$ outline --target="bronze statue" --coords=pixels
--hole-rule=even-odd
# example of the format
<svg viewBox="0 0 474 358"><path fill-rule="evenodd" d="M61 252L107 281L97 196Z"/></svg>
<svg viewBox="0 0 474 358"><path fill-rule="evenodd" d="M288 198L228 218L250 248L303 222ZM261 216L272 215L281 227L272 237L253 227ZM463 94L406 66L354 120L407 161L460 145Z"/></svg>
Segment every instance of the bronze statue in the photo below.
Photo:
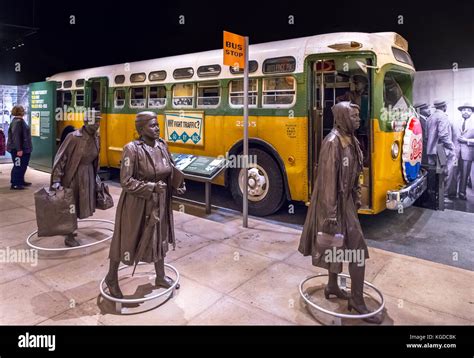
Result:
<svg viewBox="0 0 474 358"><path fill-rule="evenodd" d="M361 205L359 176L363 169L363 156L359 143L354 134L360 125L359 106L347 101L343 101L333 106L334 128L324 139L320 150L316 181L300 241L299 250L304 256L312 255L312 265L328 269L328 283L324 291L327 300L332 296L348 300L348 310L354 309L361 314L369 313L363 297L363 292L365 269L365 260L369 257L368 250L360 224L357 212ZM349 271L351 279L351 296L339 287L337 281L338 274L342 272L342 261L349 261ZM324 249L318 237L331 237L338 238L337 234L342 235L343 239L342 247L337 249L344 255L330 255L336 251L336 246L331 250ZM370 323L381 323L381 316L373 316L364 320ZM347 260L347 253L355 253L351 257L358 260Z"/></svg>
<svg viewBox="0 0 474 358"><path fill-rule="evenodd" d="M118 283L118 270L120 262L131 265L141 262L154 263L156 272L155 285L166 288L172 287L172 280L164 274L164 259L170 243L175 249L175 241L172 202L172 190L175 189L179 195L185 192L184 182L177 184L175 178L177 174L174 163L165 141L159 138L160 130L157 120L157 115L153 112L146 111L137 114L135 122L140 138L125 145L122 156L120 180L123 188L117 208L114 233L111 244L109 256L110 262L109 271L105 280L111 295L117 298L124 298Z"/></svg>
<svg viewBox="0 0 474 358"><path fill-rule="evenodd" d="M83 126L79 129L69 133L56 154L51 175L51 186L55 189L60 189L64 187L73 189L77 217L81 219L92 216L96 207L96 177L99 166L99 160L100 144L97 132L100 126L100 116L93 114L85 118ZM75 234L72 232L65 237L65 246L74 247L81 245L75 238Z"/></svg>

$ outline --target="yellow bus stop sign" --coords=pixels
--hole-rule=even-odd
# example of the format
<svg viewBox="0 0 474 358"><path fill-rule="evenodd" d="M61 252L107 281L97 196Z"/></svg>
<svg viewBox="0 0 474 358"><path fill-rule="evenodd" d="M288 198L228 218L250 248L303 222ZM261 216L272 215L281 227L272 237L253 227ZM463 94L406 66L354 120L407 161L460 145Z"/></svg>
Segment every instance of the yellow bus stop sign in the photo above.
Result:
<svg viewBox="0 0 474 358"><path fill-rule="evenodd" d="M245 64L245 37L230 32L224 31L223 44L224 55L224 59L223 63L228 66L237 67L244 70Z"/></svg>

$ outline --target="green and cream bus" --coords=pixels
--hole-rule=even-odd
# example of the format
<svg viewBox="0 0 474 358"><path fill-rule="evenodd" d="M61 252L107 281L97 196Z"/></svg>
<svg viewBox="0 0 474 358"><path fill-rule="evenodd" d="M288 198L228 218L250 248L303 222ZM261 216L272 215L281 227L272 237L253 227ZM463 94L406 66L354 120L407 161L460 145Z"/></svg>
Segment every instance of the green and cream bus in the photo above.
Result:
<svg viewBox="0 0 474 358"><path fill-rule="evenodd" d="M409 181L404 174L402 156L406 122L391 114L393 109L412 114L410 104L415 70L408 52L407 42L397 33L333 33L253 45L249 45L249 155L256 155L257 161L249 171L248 197L250 214L263 216L273 213L290 201L308 202L317 171L319 150L322 140L333 126L331 107L340 97L356 91L355 77L365 77L367 84L357 95L360 102L362 124L357 134L364 151L364 173L361 178L363 199L361 213L376 214L387 208L394 209L411 205L426 187L426 177L422 173ZM102 112L100 164L104 167L119 168L123 146L137 136L134 126L135 114L146 109L158 113L162 137L167 141L172 152L215 157L242 154L243 126L243 73L240 69L224 66L222 49L88 69L55 74L46 80L57 82L57 106L71 113L80 113L84 107L94 108ZM214 183L228 187L237 203L242 201L242 168L228 168ZM66 116L57 127L58 139L66 126L81 126L74 116ZM172 118L178 117L189 121L189 129L174 128Z"/></svg>

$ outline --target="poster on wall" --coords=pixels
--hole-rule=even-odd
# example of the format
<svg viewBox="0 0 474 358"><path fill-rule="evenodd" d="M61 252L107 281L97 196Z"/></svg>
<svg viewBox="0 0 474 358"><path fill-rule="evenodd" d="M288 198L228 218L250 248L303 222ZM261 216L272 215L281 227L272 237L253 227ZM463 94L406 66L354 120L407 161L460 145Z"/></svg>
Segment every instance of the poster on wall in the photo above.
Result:
<svg viewBox="0 0 474 358"><path fill-rule="evenodd" d="M168 142L193 146L204 146L204 135L203 124L204 112L188 112L180 111L178 112L165 112L165 137Z"/></svg>
<svg viewBox="0 0 474 358"><path fill-rule="evenodd" d="M29 98L30 106L29 121L31 124L33 151L31 155L30 166L38 170L49 171L51 170L56 147L56 124L55 120L56 96L56 82L38 82L30 84Z"/></svg>
<svg viewBox="0 0 474 358"><path fill-rule="evenodd" d="M31 114L31 133L32 137L39 137L40 135L40 112L34 111L32 111Z"/></svg>
<svg viewBox="0 0 474 358"><path fill-rule="evenodd" d="M416 72L414 86L413 101L423 123L423 137L424 150L423 161L427 164L433 164L436 148L439 144L443 149L447 159L444 183L445 190L444 205L446 209L450 209L469 212L474 212L474 192L473 188L474 170L472 163L474 159L474 68L470 69L420 71Z"/></svg>

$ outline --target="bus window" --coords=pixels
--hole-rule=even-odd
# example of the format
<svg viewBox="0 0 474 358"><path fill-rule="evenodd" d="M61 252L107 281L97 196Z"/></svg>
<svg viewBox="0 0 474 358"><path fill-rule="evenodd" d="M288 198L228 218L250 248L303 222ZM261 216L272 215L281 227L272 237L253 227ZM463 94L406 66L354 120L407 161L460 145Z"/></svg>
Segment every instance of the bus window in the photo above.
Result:
<svg viewBox="0 0 474 358"><path fill-rule="evenodd" d="M76 93L76 106L84 106L84 90L77 90Z"/></svg>
<svg viewBox="0 0 474 358"><path fill-rule="evenodd" d="M71 91L64 91L63 94L63 105L67 106L71 106L72 102L72 95Z"/></svg>
<svg viewBox="0 0 474 358"><path fill-rule="evenodd" d="M277 77L267 78L263 79L263 107L290 107L294 104L296 96L296 83L293 77L289 76L283 77Z"/></svg>
<svg viewBox="0 0 474 358"><path fill-rule="evenodd" d="M412 79L410 75L394 71L390 72L387 72L384 78L384 83L383 98L384 102L380 118L387 123L387 125L395 131L402 131L411 113L410 104L406 96L408 95L411 90Z"/></svg>
<svg viewBox="0 0 474 358"><path fill-rule="evenodd" d="M123 108L125 104L125 90L123 89L115 89L114 96L114 107L117 108Z"/></svg>
<svg viewBox="0 0 474 358"><path fill-rule="evenodd" d="M410 75L394 72L389 72L385 75L384 82L384 108L391 108L406 109L409 107L408 102L404 94L408 89L412 82Z"/></svg>
<svg viewBox="0 0 474 358"><path fill-rule="evenodd" d="M175 84L173 87L173 107L193 107L194 97L194 84Z"/></svg>
<svg viewBox="0 0 474 358"><path fill-rule="evenodd" d="M197 103L199 107L218 107L220 100L220 87L218 81L210 81L208 82L203 82L198 84Z"/></svg>
<svg viewBox="0 0 474 358"><path fill-rule="evenodd" d="M132 87L130 90L130 105L131 107L140 108L144 108L146 105L146 87Z"/></svg>
<svg viewBox="0 0 474 358"><path fill-rule="evenodd" d="M164 86L151 86L149 91L148 104L149 107L156 108L164 107L166 104L166 87Z"/></svg>
<svg viewBox="0 0 474 358"><path fill-rule="evenodd" d="M243 106L243 102L244 98L243 93L243 80L232 80L230 83L229 98L230 96L230 105L235 107L239 107ZM256 107L257 103L257 96L258 90L257 79L249 79L249 106Z"/></svg>

